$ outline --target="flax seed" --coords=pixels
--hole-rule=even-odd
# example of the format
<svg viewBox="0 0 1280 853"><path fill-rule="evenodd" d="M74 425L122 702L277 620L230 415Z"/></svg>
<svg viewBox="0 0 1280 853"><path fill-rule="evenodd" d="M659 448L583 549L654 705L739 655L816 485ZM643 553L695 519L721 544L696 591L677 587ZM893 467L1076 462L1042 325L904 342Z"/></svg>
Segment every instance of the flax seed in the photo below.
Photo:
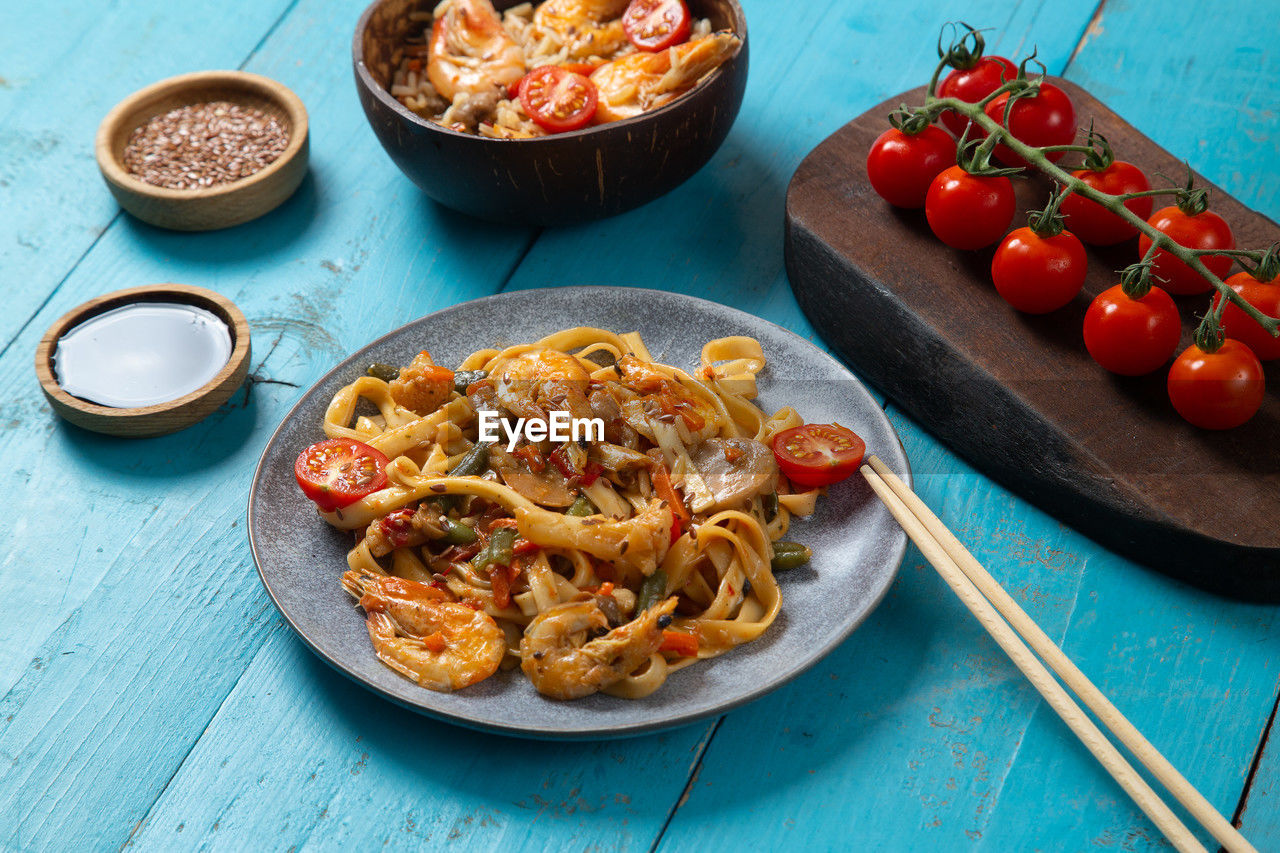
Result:
<svg viewBox="0 0 1280 853"><path fill-rule="evenodd" d="M223 101L187 105L154 117L133 131L124 150L123 160L126 170L147 184L174 189L195 189L241 180L261 170L276 160L289 145L289 133L277 118L261 110Z"/></svg>

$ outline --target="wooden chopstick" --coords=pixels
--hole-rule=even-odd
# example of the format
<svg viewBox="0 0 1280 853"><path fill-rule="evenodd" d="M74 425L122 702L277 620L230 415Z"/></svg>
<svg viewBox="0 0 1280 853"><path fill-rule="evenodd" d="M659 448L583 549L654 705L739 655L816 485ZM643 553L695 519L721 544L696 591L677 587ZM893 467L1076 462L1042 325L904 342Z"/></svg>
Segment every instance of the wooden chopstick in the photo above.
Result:
<svg viewBox="0 0 1280 853"><path fill-rule="evenodd" d="M877 457L873 456L867 462L938 542L949 556L1014 629L1102 722L1212 835L1229 853L1258 853L1244 837L1133 725L1042 630L914 492Z"/></svg>
<svg viewBox="0 0 1280 853"><path fill-rule="evenodd" d="M951 558L1013 628L1102 722L1212 835L1229 853L1257 853L1256 849L1133 725L1042 630L914 492L876 456L867 460L875 471L920 521Z"/></svg>
<svg viewBox="0 0 1280 853"><path fill-rule="evenodd" d="M908 535L951 588L1047 702L1139 807L1179 851L1207 853L1204 847L1143 779L1070 696L982 593L908 505L873 467L863 465L861 473ZM879 461L872 457L871 464Z"/></svg>

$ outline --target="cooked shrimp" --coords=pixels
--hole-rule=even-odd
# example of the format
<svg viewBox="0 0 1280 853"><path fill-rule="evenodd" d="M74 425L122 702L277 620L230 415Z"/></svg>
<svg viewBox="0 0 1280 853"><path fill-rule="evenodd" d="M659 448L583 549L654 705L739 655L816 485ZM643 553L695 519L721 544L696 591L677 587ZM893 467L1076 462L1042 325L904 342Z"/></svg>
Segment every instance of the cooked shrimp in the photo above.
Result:
<svg viewBox="0 0 1280 853"><path fill-rule="evenodd" d="M718 433L719 416L711 403L647 363L630 356L625 356L617 361L617 368L625 383L640 393L638 398L624 402L621 407L623 416L628 424L646 438L657 441L649 418L671 423L680 419L689 435L689 444L694 444Z"/></svg>
<svg viewBox="0 0 1280 853"><path fill-rule="evenodd" d="M591 80L597 86L599 101L594 122L603 123L628 118L665 105L695 85L697 81L734 54L741 42L737 35L721 32L698 38L656 53L639 52L625 55L602 65L592 73Z"/></svg>
<svg viewBox="0 0 1280 853"><path fill-rule="evenodd" d="M566 50L568 59L583 59L591 57L610 58L629 44L621 18L630 0L544 0L535 11L532 19L535 26L553 32Z"/></svg>
<svg viewBox="0 0 1280 853"><path fill-rule="evenodd" d="M428 49L427 76L437 92L451 102L458 93L477 94L487 92L499 86L504 88L524 76L526 70L522 50L503 28L501 21L490 0L452 0L445 11L437 16L433 25Z"/></svg>
<svg viewBox="0 0 1280 853"><path fill-rule="evenodd" d="M427 585L396 577L374 575L368 572L347 571L341 580L345 589L358 599L367 614L367 627L376 656L388 667L429 689L448 693L486 679L496 671L506 651L505 635L489 614L446 599L443 592Z"/></svg>
<svg viewBox="0 0 1280 853"><path fill-rule="evenodd" d="M607 630L609 623L596 595L589 599L563 603L552 607L536 616L526 628L520 649L523 670L539 692L554 699L575 699L594 693L619 681L643 665L658 649L662 641L661 618L670 616L677 603L675 596L650 608L634 619L594 639L588 639L589 633Z"/></svg>
<svg viewBox="0 0 1280 853"><path fill-rule="evenodd" d="M447 402L454 388L454 378L453 371L435 364L427 351L423 350L408 365L400 370L398 377L389 383L389 391L392 398L397 404L420 415L429 414Z"/></svg>
<svg viewBox="0 0 1280 853"><path fill-rule="evenodd" d="M520 417L546 419L549 411L568 411L573 418L588 418L592 416L586 393L590 376L575 357L555 349L540 349L526 352L508 361L497 371L496 388L497 399L508 410Z"/></svg>

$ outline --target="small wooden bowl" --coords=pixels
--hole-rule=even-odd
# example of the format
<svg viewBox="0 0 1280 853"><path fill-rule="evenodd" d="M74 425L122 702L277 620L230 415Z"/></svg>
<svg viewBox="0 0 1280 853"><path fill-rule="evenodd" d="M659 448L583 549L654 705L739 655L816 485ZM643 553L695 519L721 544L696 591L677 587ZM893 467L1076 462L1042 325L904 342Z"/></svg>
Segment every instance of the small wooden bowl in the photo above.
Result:
<svg viewBox="0 0 1280 853"><path fill-rule="evenodd" d="M171 77L137 91L116 105L99 125L95 147L97 161L106 183L121 206L139 219L160 227L185 231L202 231L229 227L257 218L278 206L296 190L308 170L308 118L302 102L288 87L266 77L241 71L205 71ZM275 161L255 174L233 182L189 190L163 188L143 182L125 169L122 155L132 131L153 117L185 105L224 100L272 114L289 130L289 146Z"/></svg>
<svg viewBox="0 0 1280 853"><path fill-rule="evenodd" d="M688 0L693 16L710 20L714 30L729 29L742 40L739 50L693 89L665 106L628 119L556 135L516 140L487 138L442 127L411 112L389 93L395 69L392 61L413 24L411 13L431 11L435 0L374 0L358 22L353 42L353 61L357 90L368 121L389 156L404 173L437 202L470 215L498 222L543 226L562 225L615 215L658 198L689 178L710 160L727 136L743 101L748 71L747 20L737 0ZM496 9L507 9L520 0L494 0Z"/></svg>
<svg viewBox="0 0 1280 853"><path fill-rule="evenodd" d="M184 429L207 416L228 400L248 374L250 351L250 331L245 317L234 303L217 293L200 287L176 284L157 284L115 291L81 304L55 322L42 337L36 352L35 369L43 391L56 413L70 422L94 432L127 437L145 437L161 435ZM172 401L145 407L119 408L98 405L70 395L58 383L52 365L58 339L82 322L117 307L144 302L167 302L191 305L212 312L228 326L232 340L232 351L229 360L213 379L199 389Z"/></svg>

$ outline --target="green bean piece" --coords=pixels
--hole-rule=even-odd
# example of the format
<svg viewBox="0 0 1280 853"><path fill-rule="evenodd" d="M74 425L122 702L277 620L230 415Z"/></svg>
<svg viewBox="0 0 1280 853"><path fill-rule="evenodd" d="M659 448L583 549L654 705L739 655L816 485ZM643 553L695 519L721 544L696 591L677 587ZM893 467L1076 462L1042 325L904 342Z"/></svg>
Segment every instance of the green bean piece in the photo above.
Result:
<svg viewBox="0 0 1280 853"><path fill-rule="evenodd" d="M771 521L778 515L779 509L779 502L777 492L773 492L764 496L763 501L763 507L766 521Z"/></svg>
<svg viewBox="0 0 1280 853"><path fill-rule="evenodd" d="M811 549L799 543L787 541L781 541L773 543L774 555L770 564L773 571L783 571L798 568L808 563L812 556Z"/></svg>
<svg viewBox="0 0 1280 853"><path fill-rule="evenodd" d="M454 374L454 386L457 393L465 395L468 387L475 382L487 378L488 374L482 370L476 370L474 371L456 371Z"/></svg>
<svg viewBox="0 0 1280 853"><path fill-rule="evenodd" d="M488 468L489 445L477 443L448 473L450 477L466 476L478 476Z"/></svg>
<svg viewBox="0 0 1280 853"><path fill-rule="evenodd" d="M390 382L398 378L399 374L399 369L393 366L384 363L376 362L369 365L367 369L367 375L381 380L385 382Z"/></svg>
<svg viewBox="0 0 1280 853"><path fill-rule="evenodd" d="M567 510L567 516L585 517L593 515L597 513L597 509L586 495L580 494L573 503Z"/></svg>
<svg viewBox="0 0 1280 853"><path fill-rule="evenodd" d="M490 563L509 566L514 558L513 547L516 536L516 529L509 527L501 527L492 532L489 545L490 551Z"/></svg>
<svg viewBox="0 0 1280 853"><path fill-rule="evenodd" d="M471 527L447 518L442 518L442 525L444 532L443 541L452 545L464 545L474 543L479 536Z"/></svg>
<svg viewBox="0 0 1280 853"><path fill-rule="evenodd" d="M486 470L488 463L488 452L489 446L485 444L477 444L448 472L448 476L459 476L480 475ZM445 514L462 505L463 495L445 495L431 500L439 506L441 514Z"/></svg>
<svg viewBox="0 0 1280 853"><path fill-rule="evenodd" d="M492 540L489 540L471 560L471 564L473 569L478 572L483 572L492 561Z"/></svg>
<svg viewBox="0 0 1280 853"><path fill-rule="evenodd" d="M652 575L648 576L642 584L637 597L636 610L637 615L663 600L666 594L667 576L663 570L657 569Z"/></svg>

